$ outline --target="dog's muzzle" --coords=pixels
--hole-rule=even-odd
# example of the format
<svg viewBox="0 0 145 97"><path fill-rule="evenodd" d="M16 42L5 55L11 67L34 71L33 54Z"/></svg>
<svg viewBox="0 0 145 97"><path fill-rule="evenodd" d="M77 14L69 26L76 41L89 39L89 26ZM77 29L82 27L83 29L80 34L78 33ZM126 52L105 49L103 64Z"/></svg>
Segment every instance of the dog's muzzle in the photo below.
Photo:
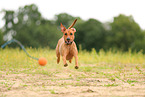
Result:
<svg viewBox="0 0 145 97"><path fill-rule="evenodd" d="M73 43L70 41L66 41L64 42L68 45L71 45Z"/></svg>
<svg viewBox="0 0 145 97"><path fill-rule="evenodd" d="M68 40L64 42L68 45L71 45L72 43L70 40L69 36L67 39Z"/></svg>

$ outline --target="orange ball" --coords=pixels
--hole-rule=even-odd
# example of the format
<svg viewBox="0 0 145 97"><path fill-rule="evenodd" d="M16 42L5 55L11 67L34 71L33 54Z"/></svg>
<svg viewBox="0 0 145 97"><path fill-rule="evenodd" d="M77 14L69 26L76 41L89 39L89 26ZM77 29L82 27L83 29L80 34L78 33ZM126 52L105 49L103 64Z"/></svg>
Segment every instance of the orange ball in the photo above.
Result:
<svg viewBox="0 0 145 97"><path fill-rule="evenodd" d="M47 64L47 60L45 58L41 57L41 59L40 57L38 61L39 65L44 66Z"/></svg>

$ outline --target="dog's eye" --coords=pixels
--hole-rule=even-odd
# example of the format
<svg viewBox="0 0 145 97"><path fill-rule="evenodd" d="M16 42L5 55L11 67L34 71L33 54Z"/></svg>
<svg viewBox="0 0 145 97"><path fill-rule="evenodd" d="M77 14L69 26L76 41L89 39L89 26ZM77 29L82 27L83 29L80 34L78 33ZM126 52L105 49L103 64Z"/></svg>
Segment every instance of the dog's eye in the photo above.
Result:
<svg viewBox="0 0 145 97"><path fill-rule="evenodd" d="M67 35L67 33L64 34Z"/></svg>
<svg viewBox="0 0 145 97"><path fill-rule="evenodd" d="M73 35L71 32L70 35Z"/></svg>

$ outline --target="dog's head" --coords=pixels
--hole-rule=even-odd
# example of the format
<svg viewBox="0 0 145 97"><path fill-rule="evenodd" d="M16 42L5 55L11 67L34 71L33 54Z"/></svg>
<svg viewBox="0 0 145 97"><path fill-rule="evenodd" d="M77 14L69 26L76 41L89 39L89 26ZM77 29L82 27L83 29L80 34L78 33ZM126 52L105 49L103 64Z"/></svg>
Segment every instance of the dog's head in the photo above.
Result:
<svg viewBox="0 0 145 97"><path fill-rule="evenodd" d="M63 33L64 40L67 45L71 45L74 40L74 36L75 38L74 34L76 31L76 29L74 28L72 28L76 22L78 20L76 19L75 19L71 26L67 29L62 25L62 22L61 24L60 28L61 26L61 30Z"/></svg>

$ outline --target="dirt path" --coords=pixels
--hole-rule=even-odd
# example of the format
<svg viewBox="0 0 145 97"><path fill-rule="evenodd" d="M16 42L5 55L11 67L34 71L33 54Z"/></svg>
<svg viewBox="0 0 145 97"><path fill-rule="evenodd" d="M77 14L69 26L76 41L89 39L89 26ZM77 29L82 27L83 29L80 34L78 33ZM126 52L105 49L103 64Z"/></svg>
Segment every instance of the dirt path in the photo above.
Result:
<svg viewBox="0 0 145 97"><path fill-rule="evenodd" d="M106 79L108 78L86 78L88 77L80 78L74 77L73 75L58 73L52 76L36 74L8 74L4 72L1 71L0 78L0 97L45 97L93 97L99 96L104 97L109 96L113 97L124 96L139 96L145 97L145 79L140 79L140 82L136 82L130 83L125 82L116 78L112 80Z"/></svg>

